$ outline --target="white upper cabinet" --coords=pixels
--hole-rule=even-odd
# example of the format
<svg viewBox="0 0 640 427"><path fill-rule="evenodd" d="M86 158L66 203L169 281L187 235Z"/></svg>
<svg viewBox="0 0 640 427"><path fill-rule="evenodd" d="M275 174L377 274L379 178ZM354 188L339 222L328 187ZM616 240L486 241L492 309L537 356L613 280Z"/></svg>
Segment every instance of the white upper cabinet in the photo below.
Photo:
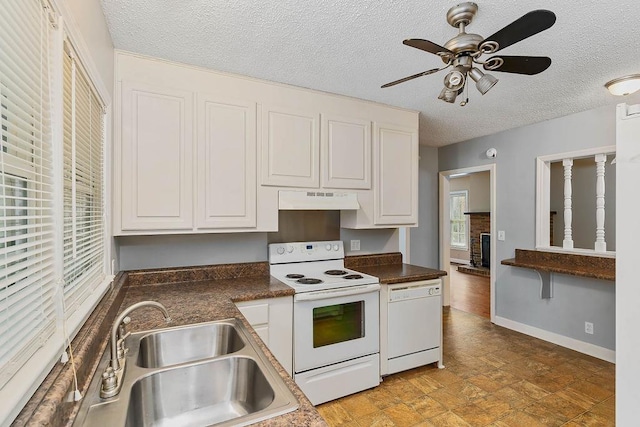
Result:
<svg viewBox="0 0 640 427"><path fill-rule="evenodd" d="M374 221L376 225L408 225L417 223L418 207L418 135L416 129L389 124L376 124L374 139L374 159L377 172L375 181L374 210L375 214Z"/></svg>
<svg viewBox="0 0 640 427"><path fill-rule="evenodd" d="M192 172L193 167L192 152L193 95L189 92L154 86L137 82L122 82L122 119L120 163L121 167L121 230L160 230L171 229L176 230L191 229L193 224L192 207Z"/></svg>
<svg viewBox="0 0 640 427"><path fill-rule="evenodd" d="M344 192L357 196L360 209L341 210L341 228L383 228L417 226L418 211L418 113L376 103L228 74L119 51L116 55L116 85L114 109L113 208L113 235L217 233L278 230L278 191L285 189L325 193Z"/></svg>
<svg viewBox="0 0 640 427"><path fill-rule="evenodd" d="M256 104L252 102L244 102L221 99L211 95L199 93L197 99L197 205L196 227L204 229L209 228L231 228L256 227Z"/></svg>
<svg viewBox="0 0 640 427"><path fill-rule="evenodd" d="M262 185L317 188L319 184L319 169L318 165L319 153L319 114L312 112L306 112L296 109L263 105L262 134Z"/></svg>
<svg viewBox="0 0 640 427"><path fill-rule="evenodd" d="M321 148L322 188L349 189L371 189L371 121L322 113L321 128Z"/></svg>

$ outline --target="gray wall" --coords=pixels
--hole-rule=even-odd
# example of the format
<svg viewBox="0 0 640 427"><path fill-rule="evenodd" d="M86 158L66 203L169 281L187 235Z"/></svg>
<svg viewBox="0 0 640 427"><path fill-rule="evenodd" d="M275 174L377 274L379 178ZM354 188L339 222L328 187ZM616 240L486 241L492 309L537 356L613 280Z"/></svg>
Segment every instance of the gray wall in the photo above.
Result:
<svg viewBox="0 0 640 427"><path fill-rule="evenodd" d="M563 117L440 148L438 152L440 171L469 167L496 162L497 230L506 230L506 241L497 241L497 261L513 257L516 248L531 249L535 247L535 184L536 156L546 155L615 144L615 106L609 106ZM615 287L611 282L571 277L566 275L553 275L555 297L549 300L539 299L540 281L534 271L499 265L496 272L496 315L511 320L614 350L615 320ZM584 321L594 322L594 335L588 335L584 333ZM484 152L491 147L496 148L498 153L496 159L487 159Z"/></svg>
<svg viewBox="0 0 640 427"><path fill-rule="evenodd" d="M438 268L439 264L438 201L438 149L431 147L421 146L419 152L420 157L419 166L419 227L410 229L410 264L431 268Z"/></svg>
<svg viewBox="0 0 640 427"><path fill-rule="evenodd" d="M115 238L119 270L129 270L170 267L190 266L263 261L267 261L267 247L268 243L291 241L344 240L346 253L351 255L393 252L399 251L398 229L352 230L339 228L339 211L281 211L279 221L280 232L274 233L241 233L151 236L127 236ZM350 251L350 239L360 240L361 251Z"/></svg>

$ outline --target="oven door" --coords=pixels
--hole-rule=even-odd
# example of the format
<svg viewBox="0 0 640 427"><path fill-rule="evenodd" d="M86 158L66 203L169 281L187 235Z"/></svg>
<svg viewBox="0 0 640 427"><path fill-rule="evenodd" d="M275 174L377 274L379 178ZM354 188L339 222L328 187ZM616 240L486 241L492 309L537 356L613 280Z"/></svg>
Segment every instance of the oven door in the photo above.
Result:
<svg viewBox="0 0 640 427"><path fill-rule="evenodd" d="M365 285L296 294L294 298L294 369L297 373L379 352L379 284Z"/></svg>

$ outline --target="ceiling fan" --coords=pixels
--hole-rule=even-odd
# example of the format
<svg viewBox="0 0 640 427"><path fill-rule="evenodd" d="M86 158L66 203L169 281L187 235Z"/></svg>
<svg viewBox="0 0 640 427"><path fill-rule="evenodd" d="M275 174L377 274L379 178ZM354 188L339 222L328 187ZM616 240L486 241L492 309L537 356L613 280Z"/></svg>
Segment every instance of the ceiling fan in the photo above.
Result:
<svg viewBox="0 0 640 427"><path fill-rule="evenodd" d="M483 73L475 64L481 65L485 70L530 75L541 73L550 66L552 60L548 57L526 56L493 56L485 60L479 58L484 54L491 54L552 27L556 20L555 14L548 10L536 10L529 12L489 37L485 38L477 34L466 33L466 26L470 24L478 10L477 3L465 2L448 9L447 20L450 25L459 29L459 34L445 43L444 47L427 40L419 39L409 39L402 41L405 45L438 55L446 65L441 68L432 69L385 84L382 89L452 67L451 71L445 76L444 86L438 98L446 102L454 103L457 96L462 93L469 77L476 82L476 88L483 95L499 81L491 75ZM468 102L468 97L459 104L464 107Z"/></svg>

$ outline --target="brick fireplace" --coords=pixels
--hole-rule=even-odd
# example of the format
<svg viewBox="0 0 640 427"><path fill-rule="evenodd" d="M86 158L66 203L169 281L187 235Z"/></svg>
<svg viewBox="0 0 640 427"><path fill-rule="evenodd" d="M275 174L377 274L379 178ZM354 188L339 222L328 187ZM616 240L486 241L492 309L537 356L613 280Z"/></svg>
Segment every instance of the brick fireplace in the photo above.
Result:
<svg viewBox="0 0 640 427"><path fill-rule="evenodd" d="M470 256L471 266L480 267L482 266L481 251L481 233L491 233L490 222L490 212L466 212L465 215L469 215L470 219Z"/></svg>

